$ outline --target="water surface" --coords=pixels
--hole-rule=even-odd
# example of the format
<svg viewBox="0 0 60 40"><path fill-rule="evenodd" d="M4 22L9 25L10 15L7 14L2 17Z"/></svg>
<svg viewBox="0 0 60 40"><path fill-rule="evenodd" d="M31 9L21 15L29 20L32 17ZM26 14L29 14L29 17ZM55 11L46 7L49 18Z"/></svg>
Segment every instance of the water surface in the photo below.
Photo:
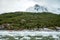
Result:
<svg viewBox="0 0 60 40"><path fill-rule="evenodd" d="M0 31L0 40L60 40L60 32L52 31L47 32L49 31L32 31L24 30L22 31Z"/></svg>

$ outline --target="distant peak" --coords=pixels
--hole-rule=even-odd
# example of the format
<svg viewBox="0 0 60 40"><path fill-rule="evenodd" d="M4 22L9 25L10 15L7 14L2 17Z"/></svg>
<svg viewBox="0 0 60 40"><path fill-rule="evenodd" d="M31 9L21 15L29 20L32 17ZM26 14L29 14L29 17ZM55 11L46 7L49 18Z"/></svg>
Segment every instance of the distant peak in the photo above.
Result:
<svg viewBox="0 0 60 40"><path fill-rule="evenodd" d="M36 7L40 7L41 6L37 4L33 5Z"/></svg>
<svg viewBox="0 0 60 40"><path fill-rule="evenodd" d="M51 9L51 7L42 6L38 4L36 4L32 7L30 7L25 10L28 12L47 12L58 13L59 15L60 11L60 8L56 8L52 9L54 8Z"/></svg>

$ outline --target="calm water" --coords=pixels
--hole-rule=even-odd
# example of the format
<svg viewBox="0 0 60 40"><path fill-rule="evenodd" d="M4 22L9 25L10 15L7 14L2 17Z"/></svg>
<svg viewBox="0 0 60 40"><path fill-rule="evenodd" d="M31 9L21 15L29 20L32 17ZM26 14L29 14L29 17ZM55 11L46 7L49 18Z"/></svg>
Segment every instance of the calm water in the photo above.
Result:
<svg viewBox="0 0 60 40"><path fill-rule="evenodd" d="M48 31L29 31L25 30L23 31L0 31L0 40L60 40L60 32L52 31L46 32Z"/></svg>

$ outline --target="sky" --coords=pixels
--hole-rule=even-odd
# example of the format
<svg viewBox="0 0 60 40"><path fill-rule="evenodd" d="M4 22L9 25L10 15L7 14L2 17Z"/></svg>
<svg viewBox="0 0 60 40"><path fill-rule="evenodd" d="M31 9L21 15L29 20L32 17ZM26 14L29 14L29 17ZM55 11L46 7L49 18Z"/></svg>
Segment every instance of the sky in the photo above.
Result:
<svg viewBox="0 0 60 40"><path fill-rule="evenodd" d="M56 8L60 8L60 0L0 0L0 13L11 12L20 11L24 11L28 8L34 6L36 4L38 4L44 6Z"/></svg>
<svg viewBox="0 0 60 40"><path fill-rule="evenodd" d="M40 4L41 4L45 6L57 8L60 7L60 0L34 0L34 1L39 3Z"/></svg>

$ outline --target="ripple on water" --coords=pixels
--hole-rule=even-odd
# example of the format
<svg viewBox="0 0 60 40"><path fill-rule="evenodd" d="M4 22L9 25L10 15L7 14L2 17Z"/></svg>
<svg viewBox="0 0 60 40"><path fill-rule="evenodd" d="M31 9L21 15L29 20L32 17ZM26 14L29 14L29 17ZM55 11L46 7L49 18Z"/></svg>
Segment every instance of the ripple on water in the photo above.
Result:
<svg viewBox="0 0 60 40"><path fill-rule="evenodd" d="M0 34L0 40L4 39L8 40L9 39L14 40L12 39L16 40L20 39L18 40L22 39L20 40L27 39L25 40L36 39L44 39L49 38L49 40L54 39L59 39L60 40L60 32L57 32L53 31L55 32L51 32L39 31L11 31L13 32L9 31L1 31ZM7 37L7 38L6 39L6 37Z"/></svg>

